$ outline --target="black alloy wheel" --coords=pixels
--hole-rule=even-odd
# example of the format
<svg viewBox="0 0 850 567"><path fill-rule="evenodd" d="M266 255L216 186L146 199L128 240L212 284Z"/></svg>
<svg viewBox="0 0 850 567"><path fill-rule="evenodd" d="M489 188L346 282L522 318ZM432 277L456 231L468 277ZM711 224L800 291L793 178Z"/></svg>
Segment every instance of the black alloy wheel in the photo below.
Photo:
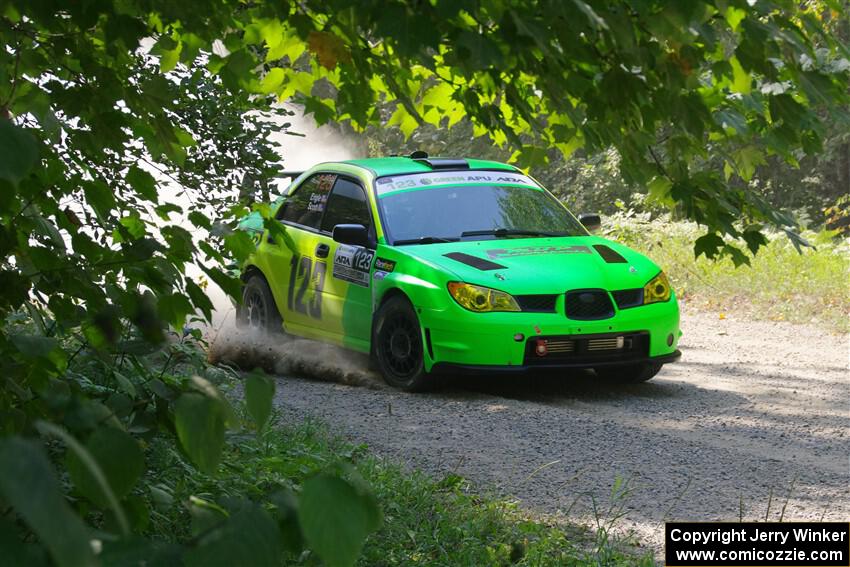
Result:
<svg viewBox="0 0 850 567"><path fill-rule="evenodd" d="M433 378L428 375L424 368L424 356L421 326L411 303L404 296L394 296L382 305L377 314L373 328L373 337L374 353L378 368L389 385L408 391L424 391L433 385Z"/></svg>

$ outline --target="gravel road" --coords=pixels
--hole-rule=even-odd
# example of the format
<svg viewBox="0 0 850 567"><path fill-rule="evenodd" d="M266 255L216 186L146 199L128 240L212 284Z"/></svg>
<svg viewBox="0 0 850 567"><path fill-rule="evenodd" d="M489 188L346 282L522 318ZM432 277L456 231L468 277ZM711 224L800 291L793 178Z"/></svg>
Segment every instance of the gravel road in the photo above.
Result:
<svg viewBox="0 0 850 567"><path fill-rule="evenodd" d="M833 335L814 327L718 318L716 314L685 313L683 317L682 361L668 366L650 383L631 386L600 384L590 373L504 378L466 378L454 381L437 393L414 395L390 390L373 377L362 377L356 386L281 374L276 402L285 420L317 416L354 441L368 444L374 451L438 476L453 471L471 480L477 489L515 497L527 510L587 524L624 512L615 529L621 533L631 532L657 552L662 548L664 519L697 520L778 519L784 508L784 519L850 520L850 380L847 335ZM298 340L301 355L324 347ZM625 484L625 495L611 497L615 482ZM309 359L295 367L310 367Z"/></svg>

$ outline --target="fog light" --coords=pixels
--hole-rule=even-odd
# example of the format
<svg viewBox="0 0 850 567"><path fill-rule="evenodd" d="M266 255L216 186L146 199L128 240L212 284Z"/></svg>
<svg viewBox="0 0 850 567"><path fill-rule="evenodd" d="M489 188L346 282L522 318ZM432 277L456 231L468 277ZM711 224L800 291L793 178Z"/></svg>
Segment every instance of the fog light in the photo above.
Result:
<svg viewBox="0 0 850 567"><path fill-rule="evenodd" d="M621 350L624 346L625 342L625 338L622 336L618 336L616 340L616 348Z"/></svg>
<svg viewBox="0 0 850 567"><path fill-rule="evenodd" d="M548 352L547 341L543 339L538 339L536 342L536 346L535 351L536 355L541 357L546 355Z"/></svg>
<svg viewBox="0 0 850 567"><path fill-rule="evenodd" d="M672 346L674 341L674 335L671 333L670 333L667 338L667 344L668 346Z"/></svg>
<svg viewBox="0 0 850 567"><path fill-rule="evenodd" d="M525 338L524 334L520 333L518 333L514 335L513 339L517 342L522 342Z"/></svg>

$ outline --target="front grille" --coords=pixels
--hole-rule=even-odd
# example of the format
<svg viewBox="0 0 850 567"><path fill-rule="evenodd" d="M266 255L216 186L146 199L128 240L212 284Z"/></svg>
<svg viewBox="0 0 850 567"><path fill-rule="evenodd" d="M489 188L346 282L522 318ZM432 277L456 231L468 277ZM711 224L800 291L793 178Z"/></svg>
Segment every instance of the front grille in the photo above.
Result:
<svg viewBox="0 0 850 567"><path fill-rule="evenodd" d="M637 306L643 304L643 288L637 288L633 289L628 289L615 291L611 292L614 299L619 309L624 309Z"/></svg>
<svg viewBox="0 0 850 567"><path fill-rule="evenodd" d="M621 336L617 337L612 337L593 339L587 339L587 351L597 351L616 350L624 347L624 338Z"/></svg>
<svg viewBox="0 0 850 567"><path fill-rule="evenodd" d="M614 308L608 293L603 290L578 290L566 292L565 305L565 313L568 318L576 320L597 320L613 317L614 313Z"/></svg>
<svg viewBox="0 0 850 567"><path fill-rule="evenodd" d="M515 298L522 311L531 312L555 312L555 307L558 296L557 294L533 294L531 295L517 295Z"/></svg>
<svg viewBox="0 0 850 567"><path fill-rule="evenodd" d="M627 362L645 358L649 351L649 334L645 332L633 332L619 334L613 333L590 335L544 336L529 337L526 342L524 366L543 366L550 364L566 363L591 365L600 362ZM544 355L539 353L538 346L543 346Z"/></svg>
<svg viewBox="0 0 850 567"><path fill-rule="evenodd" d="M570 339L556 338L546 340L547 351L551 354L563 354L575 352L575 341Z"/></svg>

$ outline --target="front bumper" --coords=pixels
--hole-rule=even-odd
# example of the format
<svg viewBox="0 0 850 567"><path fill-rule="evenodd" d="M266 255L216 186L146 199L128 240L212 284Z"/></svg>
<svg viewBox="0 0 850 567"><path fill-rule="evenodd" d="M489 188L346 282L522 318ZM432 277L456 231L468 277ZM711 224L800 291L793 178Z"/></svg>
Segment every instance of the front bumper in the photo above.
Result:
<svg viewBox="0 0 850 567"><path fill-rule="evenodd" d="M560 304L555 313L510 312L506 313L472 313L452 303L441 309L418 308L418 312L423 329L426 349L426 369L433 372L444 369L489 370L509 370L523 371L529 368L591 368L600 366L646 362L667 363L679 359L678 342L680 334L678 305L674 296L667 302L617 310L612 318L593 321L568 320ZM625 351L597 352L590 356L577 346L576 356L566 356L553 352L543 356L531 356L528 343L538 340L574 340L577 345L592 338L641 336L640 346L626 355Z"/></svg>
<svg viewBox="0 0 850 567"><path fill-rule="evenodd" d="M549 364L539 364L515 366L485 365L467 365L442 362L433 365L431 372L442 374L462 373L469 374L514 373L518 374L535 371L541 371L557 369L574 369L593 368L611 366L619 366L627 364L620 360L599 361L591 363L585 361L581 362L573 362L560 360ZM629 360L628 364L653 363L665 364L677 361L681 356L681 352L677 349L672 353L656 357L647 357Z"/></svg>

